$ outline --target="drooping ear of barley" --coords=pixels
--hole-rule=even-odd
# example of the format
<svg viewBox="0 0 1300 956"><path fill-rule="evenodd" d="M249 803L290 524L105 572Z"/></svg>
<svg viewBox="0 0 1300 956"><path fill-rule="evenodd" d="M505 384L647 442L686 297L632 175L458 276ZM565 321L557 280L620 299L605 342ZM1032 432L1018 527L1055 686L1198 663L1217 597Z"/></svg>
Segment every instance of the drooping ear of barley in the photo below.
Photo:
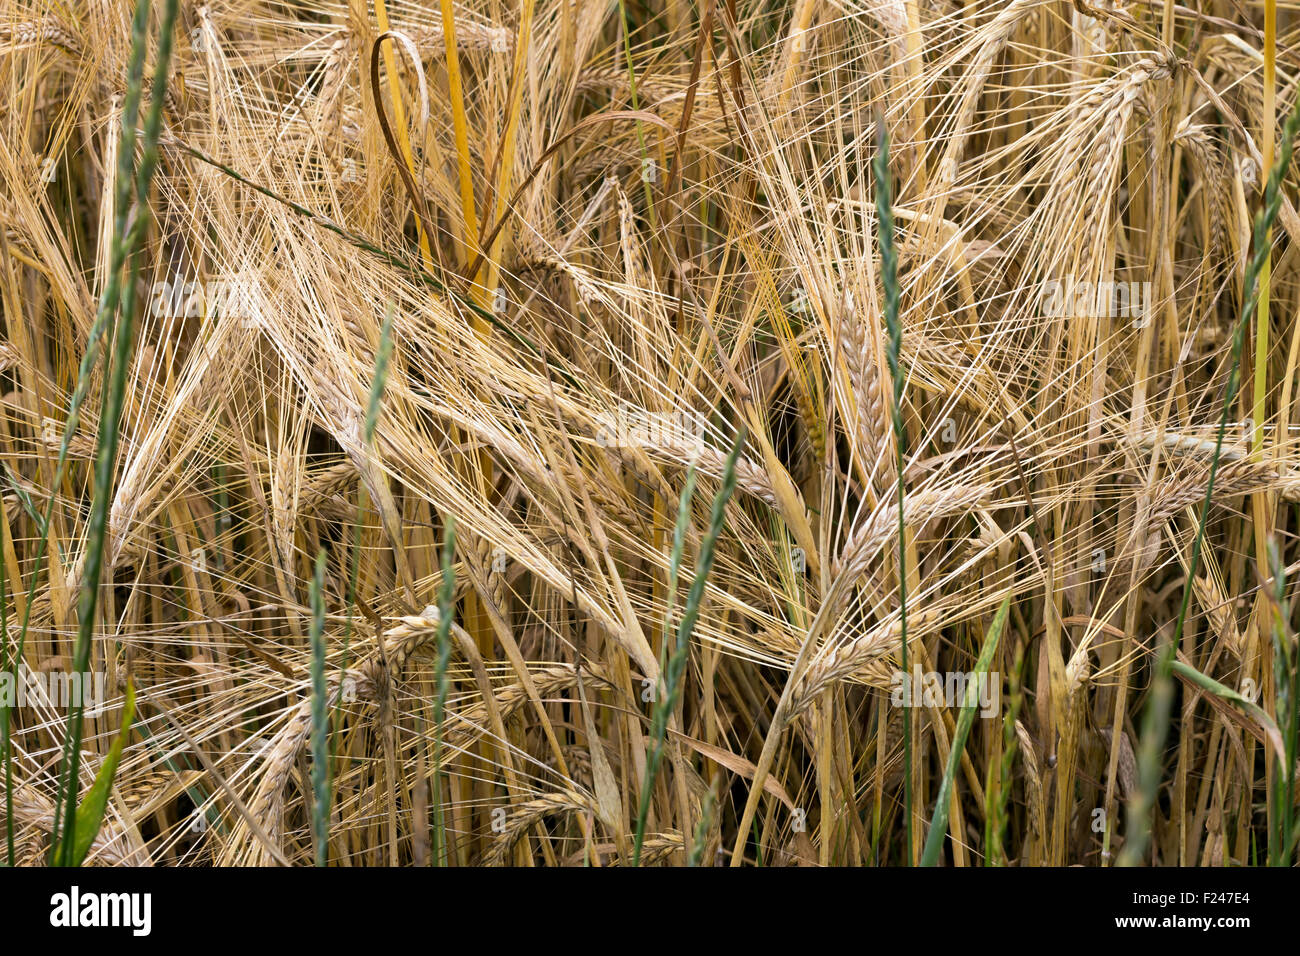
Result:
<svg viewBox="0 0 1300 956"><path fill-rule="evenodd" d="M0 66L13 80L0 104L0 586L0 761L6 766L0 862L60 861L98 826L86 863L351 865L710 865L799 864L1110 865L1112 845L1151 863L1213 866L1295 862L1296 578L1300 455L1297 219L1285 204L1262 241L1250 232L1255 209L1296 191L1296 170L1267 190L1294 89L1298 27L1279 4L1070 4L871 0L862 18L810 0L591 4L556 0L288 4L269 0L205 0L178 22L154 185L138 193L162 0L50 4L0 0ZM96 809L123 711L84 710L78 781L66 778L64 705L53 689L78 660L101 444L120 433L89 660L96 676L168 707L129 727L101 816ZM964 723L964 700L929 696L934 675L966 676L1007 593L1014 596L989 670L1005 669L1000 724ZM730 422L749 430L684 658L678 628L727 458ZM126 312L136 339L116 422L109 419ZM249 308L235 315L211 293L248 269ZM1259 291L1235 358L1247 268L1273 242L1250 281ZM1230 360L1238 368L1227 433L1216 443ZM890 684L903 675L923 694L897 703ZM1193 600L1177 623L1194 549Z"/></svg>

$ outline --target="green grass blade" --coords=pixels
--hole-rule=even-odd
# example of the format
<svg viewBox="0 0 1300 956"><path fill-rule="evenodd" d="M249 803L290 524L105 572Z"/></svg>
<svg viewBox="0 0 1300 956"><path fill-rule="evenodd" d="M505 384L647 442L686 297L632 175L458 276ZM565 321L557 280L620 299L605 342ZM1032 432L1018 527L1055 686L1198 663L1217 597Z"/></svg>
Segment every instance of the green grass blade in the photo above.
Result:
<svg viewBox="0 0 1300 956"><path fill-rule="evenodd" d="M94 782L76 810L70 839L65 840L70 844L70 866L80 866L88 854L101 828L113 782L126 743L129 739L135 713L136 697L133 682L128 678L121 728L102 764Z"/></svg>
<svg viewBox="0 0 1300 956"><path fill-rule="evenodd" d="M884 319L888 335L887 358L893 389L891 414L895 445L895 460L897 476L897 558L899 587L901 663L904 674L911 678L907 622L907 582L905 517L904 513L906 434L902 407L905 377L901 367L901 347L902 337L898 275L898 262L892 206L892 180L889 165L889 138L884 116L877 116L878 148L873 164L875 183L882 287L884 294ZM913 817L911 720L905 709L903 723L905 841L904 862L910 864L912 852L912 821Z"/></svg>
<svg viewBox="0 0 1300 956"><path fill-rule="evenodd" d="M1123 866L1134 866L1143 859L1150 840L1151 822L1159 788L1165 741L1169 727L1174 695L1172 676L1177 650L1181 642L1195 578L1197 573L1225 435L1240 385L1240 367L1246 329L1258 303L1260 275L1271 253L1268 236L1282 205L1281 180L1290 164L1295 139L1300 130L1300 101L1285 122L1276 160L1269 176L1262 207L1255 218L1253 240L1254 253L1246 268L1241 312L1234 332L1229 369L1207 484L1192 548L1179 612L1173 635L1162 650L1157 662L1150 698L1144 716L1138 759L1138 789L1129 807L1125 845L1117 862Z"/></svg>
<svg viewBox="0 0 1300 956"><path fill-rule="evenodd" d="M937 801L921 858L921 866L928 867L936 865L941 854L949 819L951 794L963 751L973 722L978 700L978 685L987 674L1009 613L1012 598L1008 595L997 611L986 634L971 682L967 684L965 698L937 797Z"/></svg>
<svg viewBox="0 0 1300 956"><path fill-rule="evenodd" d="M665 746L668 723L676 707L689 650L689 640L700 613L706 582L713 565L717 541L725 523L726 505L735 490L737 481L736 466L747 437L747 430L742 427L728 455L723 471L721 486L713 500L709 527L701 543L696 571L676 633L675 645L663 675L663 687L652 718L650 748L638 812L632 865L639 867L650 800ZM685 529L689 521L689 494L693 492L693 484L688 481L679 506L678 519L674 534L674 559L679 560L684 544Z"/></svg>
<svg viewBox="0 0 1300 956"><path fill-rule="evenodd" d="M119 435L119 423L126 387L126 379L134 350L134 307L139 265L137 260L122 288L120 316L115 336L110 379L103 405L97 448L94 491L89 522L78 615L78 633L72 673L83 674L88 670L94 632L109 506L111 501ZM142 157L135 181L136 215L123 241L122 262L131 264L147 223L149 190L157 165L163 106L166 96L178 0L167 0L160 26L160 40L151 91L151 101L142 143ZM65 834L74 828L83 718L83 701L73 704L64 749L64 767L55 808L55 847L61 847L59 863L72 866L74 845L71 840L58 838L57 831L61 812Z"/></svg>

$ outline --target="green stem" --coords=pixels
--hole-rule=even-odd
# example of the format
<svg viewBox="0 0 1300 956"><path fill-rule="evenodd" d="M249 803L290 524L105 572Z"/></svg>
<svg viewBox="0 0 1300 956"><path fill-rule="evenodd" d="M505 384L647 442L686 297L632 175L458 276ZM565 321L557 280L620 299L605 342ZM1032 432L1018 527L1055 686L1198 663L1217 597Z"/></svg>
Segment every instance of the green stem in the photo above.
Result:
<svg viewBox="0 0 1300 956"><path fill-rule="evenodd" d="M906 436L903 413L904 375L901 368L901 338L900 291L898 283L898 262L892 211L892 182L889 166L889 137L883 116L877 116L878 148L873 164L875 178L882 285L885 297L884 317L888 334L887 360L893 388L892 421L895 441L896 489L898 520L898 582L899 586L901 666L907 680L911 680L907 623L907 582L905 514L905 456ZM903 724L905 837L906 841L905 860L908 866L912 861L913 797L912 790L912 747L910 717L905 702Z"/></svg>
<svg viewBox="0 0 1300 956"><path fill-rule="evenodd" d="M1226 429L1238 394L1245 331L1255 310L1259 294L1259 278L1270 253L1269 232L1281 208L1281 180L1291 161L1294 140L1300 128L1300 104L1299 100L1285 123L1276 161L1270 172L1264 196L1264 204L1255 219L1253 241L1254 254L1246 269L1242 308L1234 331L1229 369L1205 494L1202 502L1179 611L1173 635L1162 649L1157 662L1151 694L1144 716L1138 763L1138 791L1129 807L1126 843L1117 862L1122 866L1134 866L1143 859L1150 839L1151 819L1159 786L1164 745L1168 733L1174 692L1171 673L1182 638L1194 581L1197 573Z"/></svg>
<svg viewBox="0 0 1300 956"><path fill-rule="evenodd" d="M93 640L107 523L119 437L119 422L125 394L126 379L134 348L135 293L139 264L137 260L121 290L121 307L103 417L100 422L94 493L88 527L78 611L78 636L74 656L73 673L84 674L88 669ZM124 266L132 261L149 219L148 195L158 160L158 143L167 85L178 0L167 0L160 27L159 50L152 83L150 110L146 120L142 159L135 181L135 218L128 229L120 255ZM54 843L61 865L72 865L74 856L74 826L83 721L84 702L74 701L64 748L65 766L56 803ZM57 825L62 811L62 839ZM70 440L70 433L65 431L65 443ZM105 305L111 313L113 303Z"/></svg>

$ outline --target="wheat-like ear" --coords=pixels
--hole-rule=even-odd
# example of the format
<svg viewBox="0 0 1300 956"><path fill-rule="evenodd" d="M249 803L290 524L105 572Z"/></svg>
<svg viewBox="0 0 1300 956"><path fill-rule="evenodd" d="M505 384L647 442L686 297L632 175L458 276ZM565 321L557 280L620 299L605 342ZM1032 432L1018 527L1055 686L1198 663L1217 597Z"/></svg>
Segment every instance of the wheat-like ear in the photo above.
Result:
<svg viewBox="0 0 1300 956"><path fill-rule="evenodd" d="M1259 4L876 0L854 6L758 0L292 3L271 0L0 2L0 557L0 821L6 862L63 861L99 820L88 862L196 865L900 865L1295 864L1296 677L1293 508L1300 495L1294 380L1300 365L1295 26L1272 0ZM981 669L1004 697L971 711L952 687ZM123 726L127 687L168 706ZM893 694L900 677L925 690L919 703Z"/></svg>

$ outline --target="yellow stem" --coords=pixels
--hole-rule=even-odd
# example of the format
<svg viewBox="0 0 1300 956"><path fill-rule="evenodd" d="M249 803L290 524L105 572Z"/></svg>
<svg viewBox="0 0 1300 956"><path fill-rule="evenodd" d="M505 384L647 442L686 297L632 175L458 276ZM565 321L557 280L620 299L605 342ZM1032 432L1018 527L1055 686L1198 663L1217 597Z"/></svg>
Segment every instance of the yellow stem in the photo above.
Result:
<svg viewBox="0 0 1300 956"><path fill-rule="evenodd" d="M417 172L410 143L400 85L391 43L386 43L383 48L383 56L388 78L398 142L405 162L414 180L418 183L420 178ZM428 267L432 267L432 257L429 238L424 232L423 225L417 216L417 226L420 248L424 263ZM381 34L389 31L390 27L384 0L375 0L375 8L376 20Z"/></svg>
<svg viewBox="0 0 1300 956"><path fill-rule="evenodd" d="M477 246L478 227L468 140L468 132L454 20L453 0L440 0L450 104L452 109L454 135L458 161L459 182L462 210L463 232L458 252L458 261L462 267L471 261ZM480 306L486 304L486 291L475 286L472 293ZM481 332L484 320L476 314L472 319L476 329ZM474 277L466 277L472 282Z"/></svg>

